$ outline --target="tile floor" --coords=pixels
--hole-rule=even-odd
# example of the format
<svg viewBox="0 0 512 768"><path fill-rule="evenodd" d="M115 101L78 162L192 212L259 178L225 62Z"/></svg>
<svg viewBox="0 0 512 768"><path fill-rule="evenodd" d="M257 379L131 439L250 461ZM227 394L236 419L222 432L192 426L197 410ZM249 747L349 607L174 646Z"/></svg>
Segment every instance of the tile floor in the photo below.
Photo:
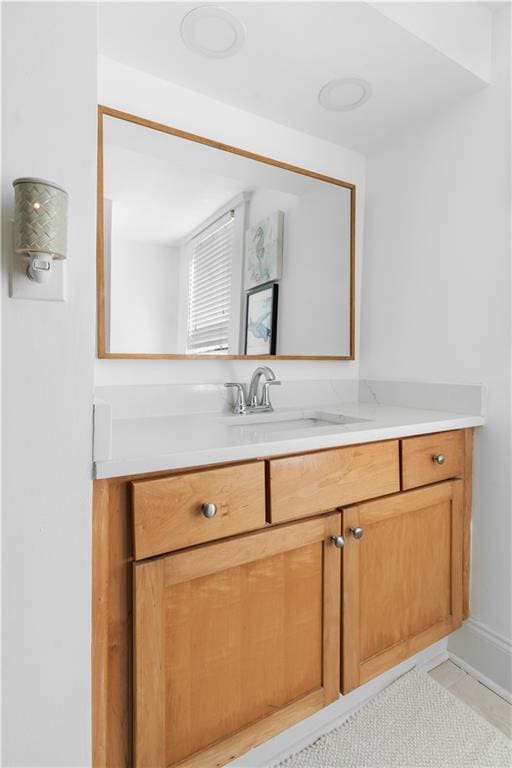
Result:
<svg viewBox="0 0 512 768"><path fill-rule="evenodd" d="M430 671L430 675L440 684L469 706L481 716L500 730L511 739L512 737L512 705L471 676L452 662L448 660Z"/></svg>

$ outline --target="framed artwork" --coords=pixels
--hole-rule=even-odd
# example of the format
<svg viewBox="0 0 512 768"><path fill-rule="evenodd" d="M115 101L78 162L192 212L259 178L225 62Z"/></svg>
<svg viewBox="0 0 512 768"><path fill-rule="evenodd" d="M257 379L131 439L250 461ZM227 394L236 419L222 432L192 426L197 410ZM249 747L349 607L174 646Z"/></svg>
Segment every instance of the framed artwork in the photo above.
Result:
<svg viewBox="0 0 512 768"><path fill-rule="evenodd" d="M247 301L245 331L245 355L276 355L276 347L277 316L278 302L278 283L271 283L254 289L247 294Z"/></svg>
<svg viewBox="0 0 512 768"><path fill-rule="evenodd" d="M282 270L283 238L284 215L282 211L277 211L246 230L245 245L245 279L244 284L246 290L281 278Z"/></svg>

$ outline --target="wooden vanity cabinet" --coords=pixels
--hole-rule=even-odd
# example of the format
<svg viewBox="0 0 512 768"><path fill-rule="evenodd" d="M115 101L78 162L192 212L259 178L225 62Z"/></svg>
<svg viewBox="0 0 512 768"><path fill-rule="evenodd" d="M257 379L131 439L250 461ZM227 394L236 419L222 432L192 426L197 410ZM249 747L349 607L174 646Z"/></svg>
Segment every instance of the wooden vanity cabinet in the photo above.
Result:
<svg viewBox="0 0 512 768"><path fill-rule="evenodd" d="M407 490L456 477L460 477L464 474L467 431L458 430L406 438L401 440L402 490Z"/></svg>
<svg viewBox="0 0 512 768"><path fill-rule="evenodd" d="M316 711L374 677L453 631L468 616L472 443L472 430L467 429L226 465L95 481L93 521L93 765L98 768L217 768Z"/></svg>
<svg viewBox="0 0 512 768"><path fill-rule="evenodd" d="M265 527L266 523L265 500L265 466L263 460L238 465L177 474L162 478L144 479L131 482L134 554L138 560ZM203 506L210 501L214 502L211 516L205 516Z"/></svg>
<svg viewBox="0 0 512 768"><path fill-rule="evenodd" d="M134 564L134 765L138 768L163 768L177 764L200 767L220 765L336 699L339 693L340 575L340 551L330 540L341 533L341 515L336 513L247 535Z"/></svg>
<svg viewBox="0 0 512 768"><path fill-rule="evenodd" d="M269 502L271 523L277 523L309 516L350 503L394 493L400 490L399 451L399 440L363 444L269 460Z"/></svg>
<svg viewBox="0 0 512 768"><path fill-rule="evenodd" d="M343 532L345 539L343 554L343 580L344 586L342 620L344 631L342 674L342 692L347 693L453 631L461 625L463 608L462 591L463 543L462 514L463 489L461 480L453 480L346 508L343 513Z"/></svg>

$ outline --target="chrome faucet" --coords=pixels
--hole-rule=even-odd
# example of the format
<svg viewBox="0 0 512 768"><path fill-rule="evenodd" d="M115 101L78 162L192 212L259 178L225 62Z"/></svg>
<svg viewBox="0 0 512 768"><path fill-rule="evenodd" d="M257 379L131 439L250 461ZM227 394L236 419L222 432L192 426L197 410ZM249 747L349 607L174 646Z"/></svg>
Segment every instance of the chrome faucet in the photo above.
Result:
<svg viewBox="0 0 512 768"><path fill-rule="evenodd" d="M244 384L233 382L228 382L223 386L234 388L236 392L235 400L233 406L233 412L237 414L243 414L259 412L269 412L273 411L273 407L270 401L270 387L274 385L281 385L281 381L277 380L273 371L267 366L260 366L254 372L251 379L247 396ZM258 399L259 382L262 377L266 378L262 387L261 395Z"/></svg>
<svg viewBox="0 0 512 768"><path fill-rule="evenodd" d="M249 387L248 398L248 404L250 408L260 407L264 405L264 395L263 391L260 401L258 403L258 390L260 379L265 376L265 384L269 385L271 382L276 383L276 378L274 372L267 366L262 366L257 368L253 373ZM266 395L268 401L268 388L267 386Z"/></svg>

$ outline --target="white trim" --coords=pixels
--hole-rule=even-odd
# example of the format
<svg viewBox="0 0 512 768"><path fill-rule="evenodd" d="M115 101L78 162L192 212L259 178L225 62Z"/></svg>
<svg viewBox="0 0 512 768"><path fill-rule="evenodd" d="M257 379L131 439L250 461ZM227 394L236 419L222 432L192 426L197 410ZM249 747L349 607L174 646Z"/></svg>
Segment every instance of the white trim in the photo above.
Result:
<svg viewBox="0 0 512 768"><path fill-rule="evenodd" d="M484 640L493 644L496 648L512 655L512 640L509 639L493 630L485 624L473 618L468 618L464 625L468 627L474 632L480 635Z"/></svg>
<svg viewBox="0 0 512 768"><path fill-rule="evenodd" d="M222 216L229 213L230 209L235 209L250 200L254 191L243 191L219 207L202 222L195 227L187 234L172 243L172 247L180 247L188 245L196 236L206 230Z"/></svg>
<svg viewBox="0 0 512 768"><path fill-rule="evenodd" d="M328 706L228 764L232 768L266 768L277 763L311 743L324 733L338 726L393 682L414 667L418 667L428 671L448 659L447 641L446 637L412 657L339 699Z"/></svg>
<svg viewBox="0 0 512 768"><path fill-rule="evenodd" d="M448 657L455 665L459 667L469 675L477 680L512 705L512 694L484 675L455 654L448 652Z"/></svg>
<svg viewBox="0 0 512 768"><path fill-rule="evenodd" d="M201 228L190 238L189 242L193 245L193 241L200 237L202 242L203 241L220 229L234 218L235 214L234 208L228 208L221 213L220 213L218 217L212 219L208 224Z"/></svg>
<svg viewBox="0 0 512 768"><path fill-rule="evenodd" d="M461 629L449 638L448 649L450 658L459 666L504 699L512 703L512 644L510 640L478 620L470 618L463 625Z"/></svg>
<svg viewBox="0 0 512 768"><path fill-rule="evenodd" d="M432 655L429 652L424 659L418 659L414 666L427 672L429 672L449 659L449 653L446 647L447 640L444 640L434 646L429 647L427 651L431 652L437 649L439 645L443 646Z"/></svg>

